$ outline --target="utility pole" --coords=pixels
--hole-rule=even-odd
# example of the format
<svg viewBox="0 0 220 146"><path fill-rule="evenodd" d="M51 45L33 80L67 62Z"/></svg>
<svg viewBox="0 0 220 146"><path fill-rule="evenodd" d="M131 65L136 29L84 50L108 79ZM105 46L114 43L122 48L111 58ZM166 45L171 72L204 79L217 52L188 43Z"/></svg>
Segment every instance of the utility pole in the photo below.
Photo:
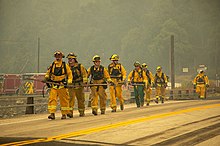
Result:
<svg viewBox="0 0 220 146"><path fill-rule="evenodd" d="M38 58L37 71L39 74L40 62L40 38L38 36Z"/></svg>
<svg viewBox="0 0 220 146"><path fill-rule="evenodd" d="M171 89L174 89L175 87L175 76L174 61L174 35L171 35L171 43L170 56L171 58L169 59L171 59L170 63L170 67L171 71L170 69L171 73Z"/></svg>

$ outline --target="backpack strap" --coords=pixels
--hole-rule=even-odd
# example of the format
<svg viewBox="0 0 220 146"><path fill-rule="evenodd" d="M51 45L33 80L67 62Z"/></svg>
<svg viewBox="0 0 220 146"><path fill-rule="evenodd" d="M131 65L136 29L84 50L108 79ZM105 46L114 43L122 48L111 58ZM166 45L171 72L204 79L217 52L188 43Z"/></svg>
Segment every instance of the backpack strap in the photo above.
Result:
<svg viewBox="0 0 220 146"><path fill-rule="evenodd" d="M143 78L143 73L144 73L143 69L141 69L141 78ZM134 79L135 70L133 70L132 75L132 79Z"/></svg>
<svg viewBox="0 0 220 146"><path fill-rule="evenodd" d="M64 74L67 74L66 64L67 63L63 62L62 63L64 67Z"/></svg>
<svg viewBox="0 0 220 146"><path fill-rule="evenodd" d="M91 80L93 78L94 72L94 65L90 68L91 74Z"/></svg>
<svg viewBox="0 0 220 146"><path fill-rule="evenodd" d="M151 83L150 73L149 70L146 70L146 75L148 79L148 82Z"/></svg>
<svg viewBox="0 0 220 146"><path fill-rule="evenodd" d="M165 81L164 74L162 71L162 76L160 77L164 80L162 81Z"/></svg>
<svg viewBox="0 0 220 146"><path fill-rule="evenodd" d="M100 67L101 71L104 75L104 68L101 64Z"/></svg>
<svg viewBox="0 0 220 146"><path fill-rule="evenodd" d="M110 75L111 64L109 64L108 67L108 72Z"/></svg>
<svg viewBox="0 0 220 146"><path fill-rule="evenodd" d="M133 70L132 75L132 81L133 83L134 79L135 70Z"/></svg>
<svg viewBox="0 0 220 146"><path fill-rule="evenodd" d="M78 64L77 68L78 68L80 75L82 78L81 71L81 64Z"/></svg>
<svg viewBox="0 0 220 146"><path fill-rule="evenodd" d="M53 65L54 67L54 62L53 62L50 68L50 75L52 73Z"/></svg>
<svg viewBox="0 0 220 146"><path fill-rule="evenodd" d="M160 77L157 75L157 73L155 74L156 78L155 78L155 82L157 79L160 79L161 83L165 83L165 77L164 77L164 73L162 72L161 79L160 79ZM162 79L162 80L161 80ZM163 81L163 82L162 82Z"/></svg>
<svg viewBox="0 0 220 146"><path fill-rule="evenodd" d="M120 65L120 70L119 68L121 74L121 63L117 63Z"/></svg>

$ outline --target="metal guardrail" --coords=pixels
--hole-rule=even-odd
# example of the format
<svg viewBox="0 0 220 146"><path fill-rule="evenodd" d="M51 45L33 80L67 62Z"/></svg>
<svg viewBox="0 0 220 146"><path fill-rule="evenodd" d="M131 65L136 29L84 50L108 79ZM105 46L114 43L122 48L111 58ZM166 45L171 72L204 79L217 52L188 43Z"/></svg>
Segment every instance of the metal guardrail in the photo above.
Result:
<svg viewBox="0 0 220 146"><path fill-rule="evenodd" d="M184 97L190 97L191 95L191 98L196 97L199 95L197 94L195 89L173 89L171 90L167 90L169 91L169 95L170 99L176 99ZM215 93L215 88L209 88L206 93L207 94ZM175 97L177 98L174 98Z"/></svg>
<svg viewBox="0 0 220 146"><path fill-rule="evenodd" d="M34 103L34 98L38 98L41 96L37 95L31 95L26 94L22 96L21 95L17 96L0 96L0 101L10 102L12 103L13 101L16 103L16 105L12 104L12 105L2 106L0 106L1 111L3 109L18 108L22 107L26 107L25 114L33 114L35 113L35 109L33 109L37 106L47 105L47 103L46 102L44 103ZM21 103L23 104L17 104L17 102L14 101L21 101L22 101ZM46 98L44 99L46 100Z"/></svg>
<svg viewBox="0 0 220 146"><path fill-rule="evenodd" d="M26 107L25 115L26 114L34 114L35 112L35 107L38 106L47 105L47 102L43 103L34 103L34 98L38 98L45 99L46 102L47 100L48 99L39 95L26 95L22 96L0 96L0 100L6 99L5 100L9 101L13 99L14 100L23 99L25 101L26 98L26 104L16 105L0 106L0 109L13 108L22 107ZM196 93L194 89L170 89L166 90L166 96L169 96L169 99L173 100L176 99L184 97L190 97L191 100L193 98L191 97L196 97L197 94ZM132 91L128 90L125 92L130 92L130 98L128 98L126 99L134 102L134 95L132 95ZM215 88L210 88L206 91L210 94L211 93L215 93ZM155 90L153 90L151 97L154 97L155 95ZM91 92L86 92L86 94L89 94Z"/></svg>

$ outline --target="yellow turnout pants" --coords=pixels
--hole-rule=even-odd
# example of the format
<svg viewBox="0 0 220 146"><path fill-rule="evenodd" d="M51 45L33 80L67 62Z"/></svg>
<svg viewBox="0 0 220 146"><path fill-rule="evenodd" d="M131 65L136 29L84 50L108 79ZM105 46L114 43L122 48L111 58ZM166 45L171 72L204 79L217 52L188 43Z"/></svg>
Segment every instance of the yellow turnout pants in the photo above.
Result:
<svg viewBox="0 0 220 146"><path fill-rule="evenodd" d="M145 93L145 99L147 103L150 103L150 100L152 92L152 88L150 87L148 87L144 89Z"/></svg>
<svg viewBox="0 0 220 146"><path fill-rule="evenodd" d="M196 93L198 93L200 98L205 98L206 90L205 84L197 84L196 87Z"/></svg>
<svg viewBox="0 0 220 146"><path fill-rule="evenodd" d="M164 99L165 98L165 94L166 88L164 86L158 85L156 87L156 99L158 99L159 101L160 97Z"/></svg>
<svg viewBox="0 0 220 146"><path fill-rule="evenodd" d="M106 109L106 105L107 95L104 88L102 87L104 86L92 86L91 89L91 104L92 110L97 110L98 108L98 99L100 102L100 108L101 110L105 110Z"/></svg>
<svg viewBox="0 0 220 146"><path fill-rule="evenodd" d="M75 103L75 99L77 99L78 109L79 113L84 113L85 109L85 102L84 104L85 100L85 96L84 89L83 87L78 87L80 88L68 88L69 93L70 97L69 105L70 107L70 113L73 113Z"/></svg>
<svg viewBox="0 0 220 146"><path fill-rule="evenodd" d="M60 89L51 88L50 95L49 93L48 109L49 113L54 113L56 112L58 97L59 97L61 108L61 113L63 114L67 114L69 110L69 96L68 92L66 88L58 88Z"/></svg>
<svg viewBox="0 0 220 146"><path fill-rule="evenodd" d="M125 104L124 103L124 99L122 95L122 85L119 85L115 84L115 86L111 86L109 87L110 97L110 106L112 109L116 109L117 108L117 104L116 97L118 97L120 104L121 105Z"/></svg>

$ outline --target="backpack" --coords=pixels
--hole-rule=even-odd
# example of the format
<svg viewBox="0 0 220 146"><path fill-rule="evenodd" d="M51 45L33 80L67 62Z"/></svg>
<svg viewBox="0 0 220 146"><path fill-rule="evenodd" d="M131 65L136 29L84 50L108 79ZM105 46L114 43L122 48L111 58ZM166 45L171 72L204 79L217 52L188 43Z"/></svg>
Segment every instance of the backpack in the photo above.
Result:
<svg viewBox="0 0 220 146"><path fill-rule="evenodd" d="M148 70L146 70L146 75L148 78L148 83L151 84L150 71Z"/></svg>
<svg viewBox="0 0 220 146"><path fill-rule="evenodd" d="M71 67L73 78L73 80L77 80L77 79L81 78L79 81L82 81L81 69L81 64L78 64L77 67ZM80 71L79 72L78 74L76 70Z"/></svg>
<svg viewBox="0 0 220 146"><path fill-rule="evenodd" d="M119 64L119 69L114 69L114 66L110 66L112 65L111 63L108 67L108 70L110 77L115 78L120 77L121 78L123 77L119 75L121 75L121 64L119 63L118 62L117 67Z"/></svg>
<svg viewBox="0 0 220 146"><path fill-rule="evenodd" d="M91 70L91 81L92 79L95 80L99 80L104 79L104 67L100 65L99 70L98 72L95 72L94 67L94 65L93 65L90 70ZM104 89L107 89L108 86L106 85L102 85ZM101 83L106 84L107 84L107 83L105 80Z"/></svg>
<svg viewBox="0 0 220 146"><path fill-rule="evenodd" d="M201 76L203 77L197 76L196 81L196 82L201 84L201 83L205 84L205 77L206 75Z"/></svg>
<svg viewBox="0 0 220 146"><path fill-rule="evenodd" d="M66 84L67 76L67 74L66 63L64 62L63 61L61 67L56 68L56 66L55 66L53 75L54 74L56 76L66 75L66 76L61 82L64 82L62 83ZM50 69L50 76L52 74L52 70L54 65L56 64L53 62L49 69ZM52 86L47 83L48 88L49 88L51 87ZM62 69L63 71L62 66L64 69L64 73L62 73ZM53 81L51 79L48 81ZM57 82L59 83L61 81Z"/></svg>
<svg viewBox="0 0 220 146"><path fill-rule="evenodd" d="M157 72L155 75L155 82L158 83L165 83L165 80L164 73L162 73L161 78L157 75ZM162 80L161 81L161 79L162 79Z"/></svg>
<svg viewBox="0 0 220 146"><path fill-rule="evenodd" d="M101 65L100 64L99 70L97 73L94 69L94 64L91 68L91 79L98 80L105 78L104 77L104 67Z"/></svg>
<svg viewBox="0 0 220 146"><path fill-rule="evenodd" d="M141 72L138 72L139 75L142 79L143 77L143 72L144 72L141 68ZM134 79L135 69L134 71L133 69L132 76L132 82Z"/></svg>
<svg viewBox="0 0 220 146"><path fill-rule="evenodd" d="M55 65L54 71L54 75L59 76L66 74L67 74L66 65L65 61L64 63L63 61L61 67L58 68L57 69ZM52 70L54 65L56 64L53 62L50 68L50 74L52 74ZM62 73L62 67L64 67L64 73Z"/></svg>

